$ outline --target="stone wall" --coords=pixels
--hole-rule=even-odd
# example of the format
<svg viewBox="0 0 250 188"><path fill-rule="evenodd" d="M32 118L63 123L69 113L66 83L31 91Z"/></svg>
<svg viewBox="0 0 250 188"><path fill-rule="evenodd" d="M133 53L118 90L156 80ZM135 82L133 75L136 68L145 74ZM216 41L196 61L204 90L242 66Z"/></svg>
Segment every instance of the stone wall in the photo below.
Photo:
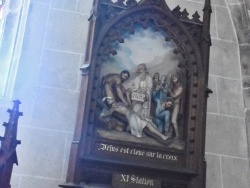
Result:
<svg viewBox="0 0 250 188"><path fill-rule="evenodd" d="M20 118L18 137L23 143L16 148L20 166L14 168L12 183L12 188L52 188L65 181L69 153L69 149L73 134L79 93L80 75L79 67L83 63L88 29L88 18L92 4L92 0L31 0L21 56L14 94L14 98L19 98L22 103L20 111L24 112L24 116ZM209 97L206 139L207 183L207 188L249 188L249 157L247 139L250 134L250 59L248 34L249 22L244 0L212 0L213 9L211 31L213 45L211 49L209 87L215 92ZM166 0L172 10L178 3L182 9L186 8L191 16L197 9L201 16L204 0ZM1 113L0 122L7 121L8 117L4 111L12 105L10 101L1 99L0 109Z"/></svg>
<svg viewBox="0 0 250 188"><path fill-rule="evenodd" d="M22 53L20 59L13 98L18 98L22 103L19 108L25 115L19 119L18 139L23 143L17 147L17 153L19 162L19 166L14 166L14 170L12 180L12 188L52 188L65 181L70 147L73 135L79 94L80 78L80 73L79 68L83 62L87 37L88 25L88 18L92 5L92 1L78 0L30 0L30 5L23 45ZM8 115L5 109L13 107L11 101L6 99L0 99L0 105L1 115L0 122L8 121ZM1 136L3 132L3 128L1 127Z"/></svg>

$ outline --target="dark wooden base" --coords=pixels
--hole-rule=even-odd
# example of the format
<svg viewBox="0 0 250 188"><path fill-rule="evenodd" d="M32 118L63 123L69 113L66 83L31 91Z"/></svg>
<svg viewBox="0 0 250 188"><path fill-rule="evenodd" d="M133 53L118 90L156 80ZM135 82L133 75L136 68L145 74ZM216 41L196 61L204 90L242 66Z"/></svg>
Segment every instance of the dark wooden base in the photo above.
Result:
<svg viewBox="0 0 250 188"><path fill-rule="evenodd" d="M57 186L64 188L82 188L84 187L79 184L69 183L64 183L66 184L59 185Z"/></svg>

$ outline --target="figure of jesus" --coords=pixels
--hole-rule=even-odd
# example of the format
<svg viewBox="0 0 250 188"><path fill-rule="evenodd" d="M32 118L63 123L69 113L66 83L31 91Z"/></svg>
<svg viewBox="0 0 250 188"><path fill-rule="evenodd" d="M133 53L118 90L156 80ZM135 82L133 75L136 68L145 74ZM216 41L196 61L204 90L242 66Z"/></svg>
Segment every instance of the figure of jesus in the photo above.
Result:
<svg viewBox="0 0 250 188"><path fill-rule="evenodd" d="M106 112L100 114L100 117L104 118L108 116L112 115L113 112L117 112L125 116L129 123L131 134L137 137L142 137L143 130L146 128L152 133L164 141L166 141L169 137L165 135L162 134L153 123L152 121L148 119L144 119L138 116L135 112L131 110L121 102L117 103L113 103L111 108ZM114 100L110 98L109 99L110 101Z"/></svg>

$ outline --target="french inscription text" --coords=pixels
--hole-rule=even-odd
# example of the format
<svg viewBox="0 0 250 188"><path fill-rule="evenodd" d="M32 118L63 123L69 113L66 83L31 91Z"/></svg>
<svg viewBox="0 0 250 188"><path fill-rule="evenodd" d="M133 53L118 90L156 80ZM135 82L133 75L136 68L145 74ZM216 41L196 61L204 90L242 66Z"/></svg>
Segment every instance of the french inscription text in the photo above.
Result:
<svg viewBox="0 0 250 188"><path fill-rule="evenodd" d="M148 151L132 148L126 147L122 147L108 144L100 143L99 147L98 148L99 151L104 151L108 152L119 153L129 155L139 156L144 157L160 159L174 161L178 162L178 156L170 154L168 154L160 152L156 152Z"/></svg>

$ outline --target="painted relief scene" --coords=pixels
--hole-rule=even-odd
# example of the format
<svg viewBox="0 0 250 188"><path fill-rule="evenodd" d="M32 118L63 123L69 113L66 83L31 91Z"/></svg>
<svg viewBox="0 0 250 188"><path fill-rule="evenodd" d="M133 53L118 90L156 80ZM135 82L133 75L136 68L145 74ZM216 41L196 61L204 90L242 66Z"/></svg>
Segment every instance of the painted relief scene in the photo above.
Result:
<svg viewBox="0 0 250 188"><path fill-rule="evenodd" d="M96 130L98 136L105 139L116 140L132 143L136 143L160 147L182 150L185 148L185 126L184 121L185 105L186 75L185 70L180 69L178 65L182 58L180 55L173 53L176 46L173 41L166 41L164 33L152 31L149 27L147 30L138 28L135 34L126 36L124 42L115 44L117 50L117 54L108 56L102 63L99 92L98 95L98 102L96 114Z"/></svg>

